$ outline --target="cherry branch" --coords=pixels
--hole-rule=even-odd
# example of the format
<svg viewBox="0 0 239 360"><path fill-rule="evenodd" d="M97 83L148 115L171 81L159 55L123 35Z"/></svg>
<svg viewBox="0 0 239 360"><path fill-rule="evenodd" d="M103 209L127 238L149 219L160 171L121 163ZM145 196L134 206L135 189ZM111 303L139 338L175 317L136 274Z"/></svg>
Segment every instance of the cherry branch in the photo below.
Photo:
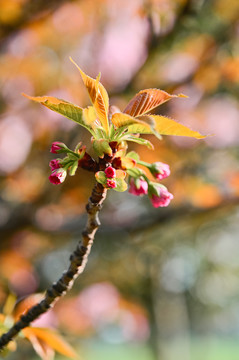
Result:
<svg viewBox="0 0 239 360"><path fill-rule="evenodd" d="M72 288L75 279L84 271L93 242L95 234L100 224L98 214L102 207L102 204L105 199L107 191L100 183L96 183L92 191L91 197L90 197L86 206L88 217L86 226L82 233L82 238L75 250L70 257L70 264L67 270L62 275L58 281L54 283L47 289L43 300L29 309L8 331L0 337L0 351L15 337L16 337L21 330L27 327L42 314L46 312L55 305L54 304Z"/></svg>

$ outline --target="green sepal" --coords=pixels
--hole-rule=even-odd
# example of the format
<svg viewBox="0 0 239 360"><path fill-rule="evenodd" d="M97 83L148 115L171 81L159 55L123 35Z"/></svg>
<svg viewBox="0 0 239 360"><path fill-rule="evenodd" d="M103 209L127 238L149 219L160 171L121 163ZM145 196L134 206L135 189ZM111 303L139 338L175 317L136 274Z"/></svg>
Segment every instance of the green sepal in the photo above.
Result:
<svg viewBox="0 0 239 360"><path fill-rule="evenodd" d="M94 139L93 142L93 148L96 154L101 158L105 157L104 156L104 154L112 155L112 150L110 146L108 141L104 139L98 139L100 140Z"/></svg>
<svg viewBox="0 0 239 360"><path fill-rule="evenodd" d="M70 166L71 162L72 162L72 158L69 157L69 153L65 158L61 159L57 159L55 160L59 160L61 167L66 167ZM75 161L75 156L74 159Z"/></svg>
<svg viewBox="0 0 239 360"><path fill-rule="evenodd" d="M70 166L70 171L69 172L70 176L74 176L78 167L78 161L74 161L71 167Z"/></svg>
<svg viewBox="0 0 239 360"><path fill-rule="evenodd" d="M78 160L79 159L79 155L77 153L71 152L72 153L68 153L68 158L71 160L75 161L77 159Z"/></svg>
<svg viewBox="0 0 239 360"><path fill-rule="evenodd" d="M82 145L82 142L79 142L75 148L75 152L76 154L81 147Z"/></svg>
<svg viewBox="0 0 239 360"><path fill-rule="evenodd" d="M118 192L123 192L127 190L128 186L124 179L120 178L116 178L115 181L116 179L116 187L112 189Z"/></svg>
<svg viewBox="0 0 239 360"><path fill-rule="evenodd" d="M167 190L167 189L164 185L154 182L149 181L148 184L148 192L150 195L154 195L158 196L159 194L159 188L162 188Z"/></svg>
<svg viewBox="0 0 239 360"><path fill-rule="evenodd" d="M140 187L140 178L138 177L139 178L135 178L135 180L134 180L136 188L139 189Z"/></svg>

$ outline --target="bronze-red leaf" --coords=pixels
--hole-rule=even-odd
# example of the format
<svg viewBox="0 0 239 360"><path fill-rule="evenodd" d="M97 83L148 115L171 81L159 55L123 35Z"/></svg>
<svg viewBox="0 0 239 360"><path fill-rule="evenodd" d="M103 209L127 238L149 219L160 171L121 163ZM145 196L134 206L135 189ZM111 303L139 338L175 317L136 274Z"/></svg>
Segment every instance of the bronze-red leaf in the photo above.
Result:
<svg viewBox="0 0 239 360"><path fill-rule="evenodd" d="M142 115L148 112L172 98L177 97L185 97L187 96L181 94L177 95L171 95L166 92L159 89L144 89L146 90L141 90L139 93L134 96L128 104L123 112L130 115L135 117L136 116Z"/></svg>

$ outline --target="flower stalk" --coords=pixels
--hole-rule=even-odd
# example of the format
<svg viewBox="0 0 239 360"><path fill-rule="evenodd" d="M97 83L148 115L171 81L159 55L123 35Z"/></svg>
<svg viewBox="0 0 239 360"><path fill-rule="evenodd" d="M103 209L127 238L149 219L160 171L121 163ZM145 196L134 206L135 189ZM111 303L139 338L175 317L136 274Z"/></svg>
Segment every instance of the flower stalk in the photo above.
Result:
<svg viewBox="0 0 239 360"><path fill-rule="evenodd" d="M94 187L91 195L86 206L88 217L86 226L82 233L82 238L75 250L70 257L70 263L68 269L64 272L57 282L53 283L46 291L44 299L39 303L30 308L25 314L21 316L19 320L11 327L7 333L3 334L0 338L0 350L2 350L13 338L17 336L20 331L28 326L41 315L46 312L63 296L71 289L76 278L84 271L93 242L95 234L100 224L98 214L106 197L107 189L97 182Z"/></svg>

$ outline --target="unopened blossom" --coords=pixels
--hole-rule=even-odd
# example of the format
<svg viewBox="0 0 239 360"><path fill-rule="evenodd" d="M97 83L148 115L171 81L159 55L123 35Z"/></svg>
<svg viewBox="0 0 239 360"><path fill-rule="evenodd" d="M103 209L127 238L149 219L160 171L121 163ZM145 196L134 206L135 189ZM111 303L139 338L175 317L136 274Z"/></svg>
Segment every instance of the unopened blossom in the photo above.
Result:
<svg viewBox="0 0 239 360"><path fill-rule="evenodd" d="M105 170L106 171L104 171L107 178L115 178L116 176L116 171L112 166L108 166Z"/></svg>
<svg viewBox="0 0 239 360"><path fill-rule="evenodd" d="M116 183L115 179L111 178L112 179L108 178L106 183L107 185L107 187L111 188L115 188L116 187Z"/></svg>
<svg viewBox="0 0 239 360"><path fill-rule="evenodd" d="M54 142L53 142L51 146L50 152L54 153L55 154L59 153L62 150L66 149L66 145L64 143L60 142L56 142L58 141Z"/></svg>
<svg viewBox="0 0 239 360"><path fill-rule="evenodd" d="M157 180L161 180L169 176L170 174L170 170L169 165L161 162L156 162L152 164L151 165L149 169L152 174Z"/></svg>
<svg viewBox="0 0 239 360"><path fill-rule="evenodd" d="M139 196L144 195L148 193L148 185L147 181L140 179L137 180L137 182L135 182L134 178L131 178L130 183L129 193L134 194L132 195Z"/></svg>
<svg viewBox="0 0 239 360"><path fill-rule="evenodd" d="M50 161L49 165L52 171L53 171L60 168L61 166L60 161L56 159L54 159Z"/></svg>
<svg viewBox="0 0 239 360"><path fill-rule="evenodd" d="M57 185L63 183L66 177L66 170L62 169L58 169L54 171L53 171L51 175L49 177L50 182L53 184Z"/></svg>
<svg viewBox="0 0 239 360"><path fill-rule="evenodd" d="M162 207L167 207L172 199L173 199L173 195L169 192L168 191L165 187L160 187L156 190L158 190L158 194L152 194L150 197L151 202L152 204L155 208Z"/></svg>

